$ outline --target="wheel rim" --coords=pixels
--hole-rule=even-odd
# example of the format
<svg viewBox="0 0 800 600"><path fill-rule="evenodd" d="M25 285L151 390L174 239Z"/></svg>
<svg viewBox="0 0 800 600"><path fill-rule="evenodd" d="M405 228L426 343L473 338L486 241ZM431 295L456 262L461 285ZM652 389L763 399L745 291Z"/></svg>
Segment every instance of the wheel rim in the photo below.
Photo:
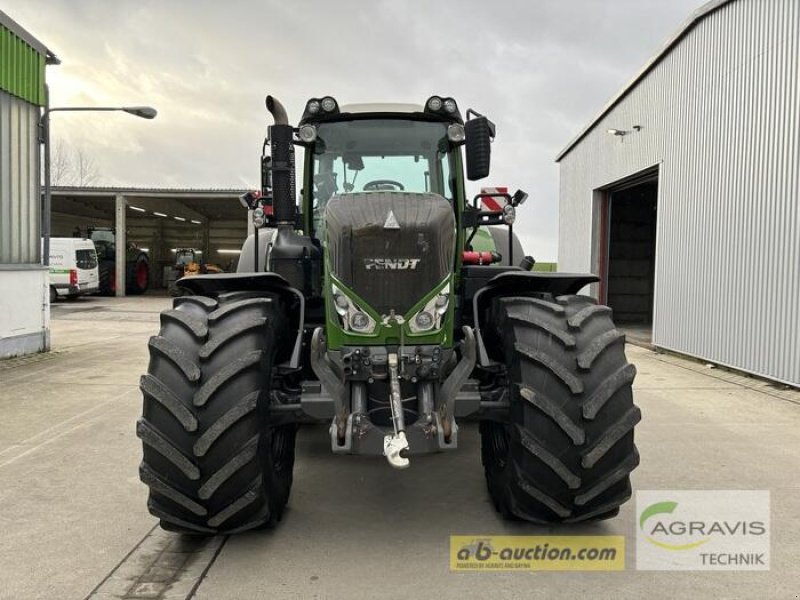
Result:
<svg viewBox="0 0 800 600"><path fill-rule="evenodd" d="M272 443L272 461L275 472L281 473L286 469L289 458L289 454L290 440L285 427L280 427L273 430Z"/></svg>
<svg viewBox="0 0 800 600"><path fill-rule="evenodd" d="M509 445L508 434L505 427L502 424L494 423L490 430L488 442L491 456L496 466L502 470L505 466L507 461L509 450Z"/></svg>

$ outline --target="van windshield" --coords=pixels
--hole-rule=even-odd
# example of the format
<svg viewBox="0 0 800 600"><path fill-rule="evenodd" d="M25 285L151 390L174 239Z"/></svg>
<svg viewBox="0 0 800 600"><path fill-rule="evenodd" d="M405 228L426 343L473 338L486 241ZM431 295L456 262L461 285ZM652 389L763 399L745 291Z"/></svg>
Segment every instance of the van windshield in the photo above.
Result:
<svg viewBox="0 0 800 600"><path fill-rule="evenodd" d="M94 269L98 265L96 252L90 249L76 250L76 266L80 269Z"/></svg>

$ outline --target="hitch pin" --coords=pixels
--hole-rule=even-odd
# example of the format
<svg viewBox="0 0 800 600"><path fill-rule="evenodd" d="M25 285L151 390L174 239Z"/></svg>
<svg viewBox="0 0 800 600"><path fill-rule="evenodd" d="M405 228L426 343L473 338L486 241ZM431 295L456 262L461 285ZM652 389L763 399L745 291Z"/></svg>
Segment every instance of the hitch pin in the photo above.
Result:
<svg viewBox="0 0 800 600"><path fill-rule="evenodd" d="M388 353L388 362L390 377L390 404L394 434L384 436L384 454L391 466L398 469L407 468L410 464L409 459L405 457L409 447L405 432L405 426L398 370L398 357L396 353Z"/></svg>

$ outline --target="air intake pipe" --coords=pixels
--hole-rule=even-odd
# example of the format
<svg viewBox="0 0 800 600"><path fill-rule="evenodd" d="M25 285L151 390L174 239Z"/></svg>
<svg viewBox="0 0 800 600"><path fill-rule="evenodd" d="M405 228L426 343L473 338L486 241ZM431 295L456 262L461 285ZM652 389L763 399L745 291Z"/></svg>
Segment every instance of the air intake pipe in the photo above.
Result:
<svg viewBox="0 0 800 600"><path fill-rule="evenodd" d="M277 99L269 94L266 98L266 107L273 117L274 123L269 129L269 134L271 149L272 195L274 219L279 228L286 225L294 226L295 220L295 162L293 140L293 129L288 120L288 116L285 108Z"/></svg>

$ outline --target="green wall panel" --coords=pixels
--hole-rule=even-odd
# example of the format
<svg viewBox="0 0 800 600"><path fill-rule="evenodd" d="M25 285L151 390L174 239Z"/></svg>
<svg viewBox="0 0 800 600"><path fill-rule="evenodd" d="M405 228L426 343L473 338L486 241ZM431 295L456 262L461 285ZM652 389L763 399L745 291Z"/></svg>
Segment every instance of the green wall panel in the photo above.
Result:
<svg viewBox="0 0 800 600"><path fill-rule="evenodd" d="M4 26L0 26L0 89L34 104L43 105L45 97L44 89L45 77L45 57L14 34Z"/></svg>

